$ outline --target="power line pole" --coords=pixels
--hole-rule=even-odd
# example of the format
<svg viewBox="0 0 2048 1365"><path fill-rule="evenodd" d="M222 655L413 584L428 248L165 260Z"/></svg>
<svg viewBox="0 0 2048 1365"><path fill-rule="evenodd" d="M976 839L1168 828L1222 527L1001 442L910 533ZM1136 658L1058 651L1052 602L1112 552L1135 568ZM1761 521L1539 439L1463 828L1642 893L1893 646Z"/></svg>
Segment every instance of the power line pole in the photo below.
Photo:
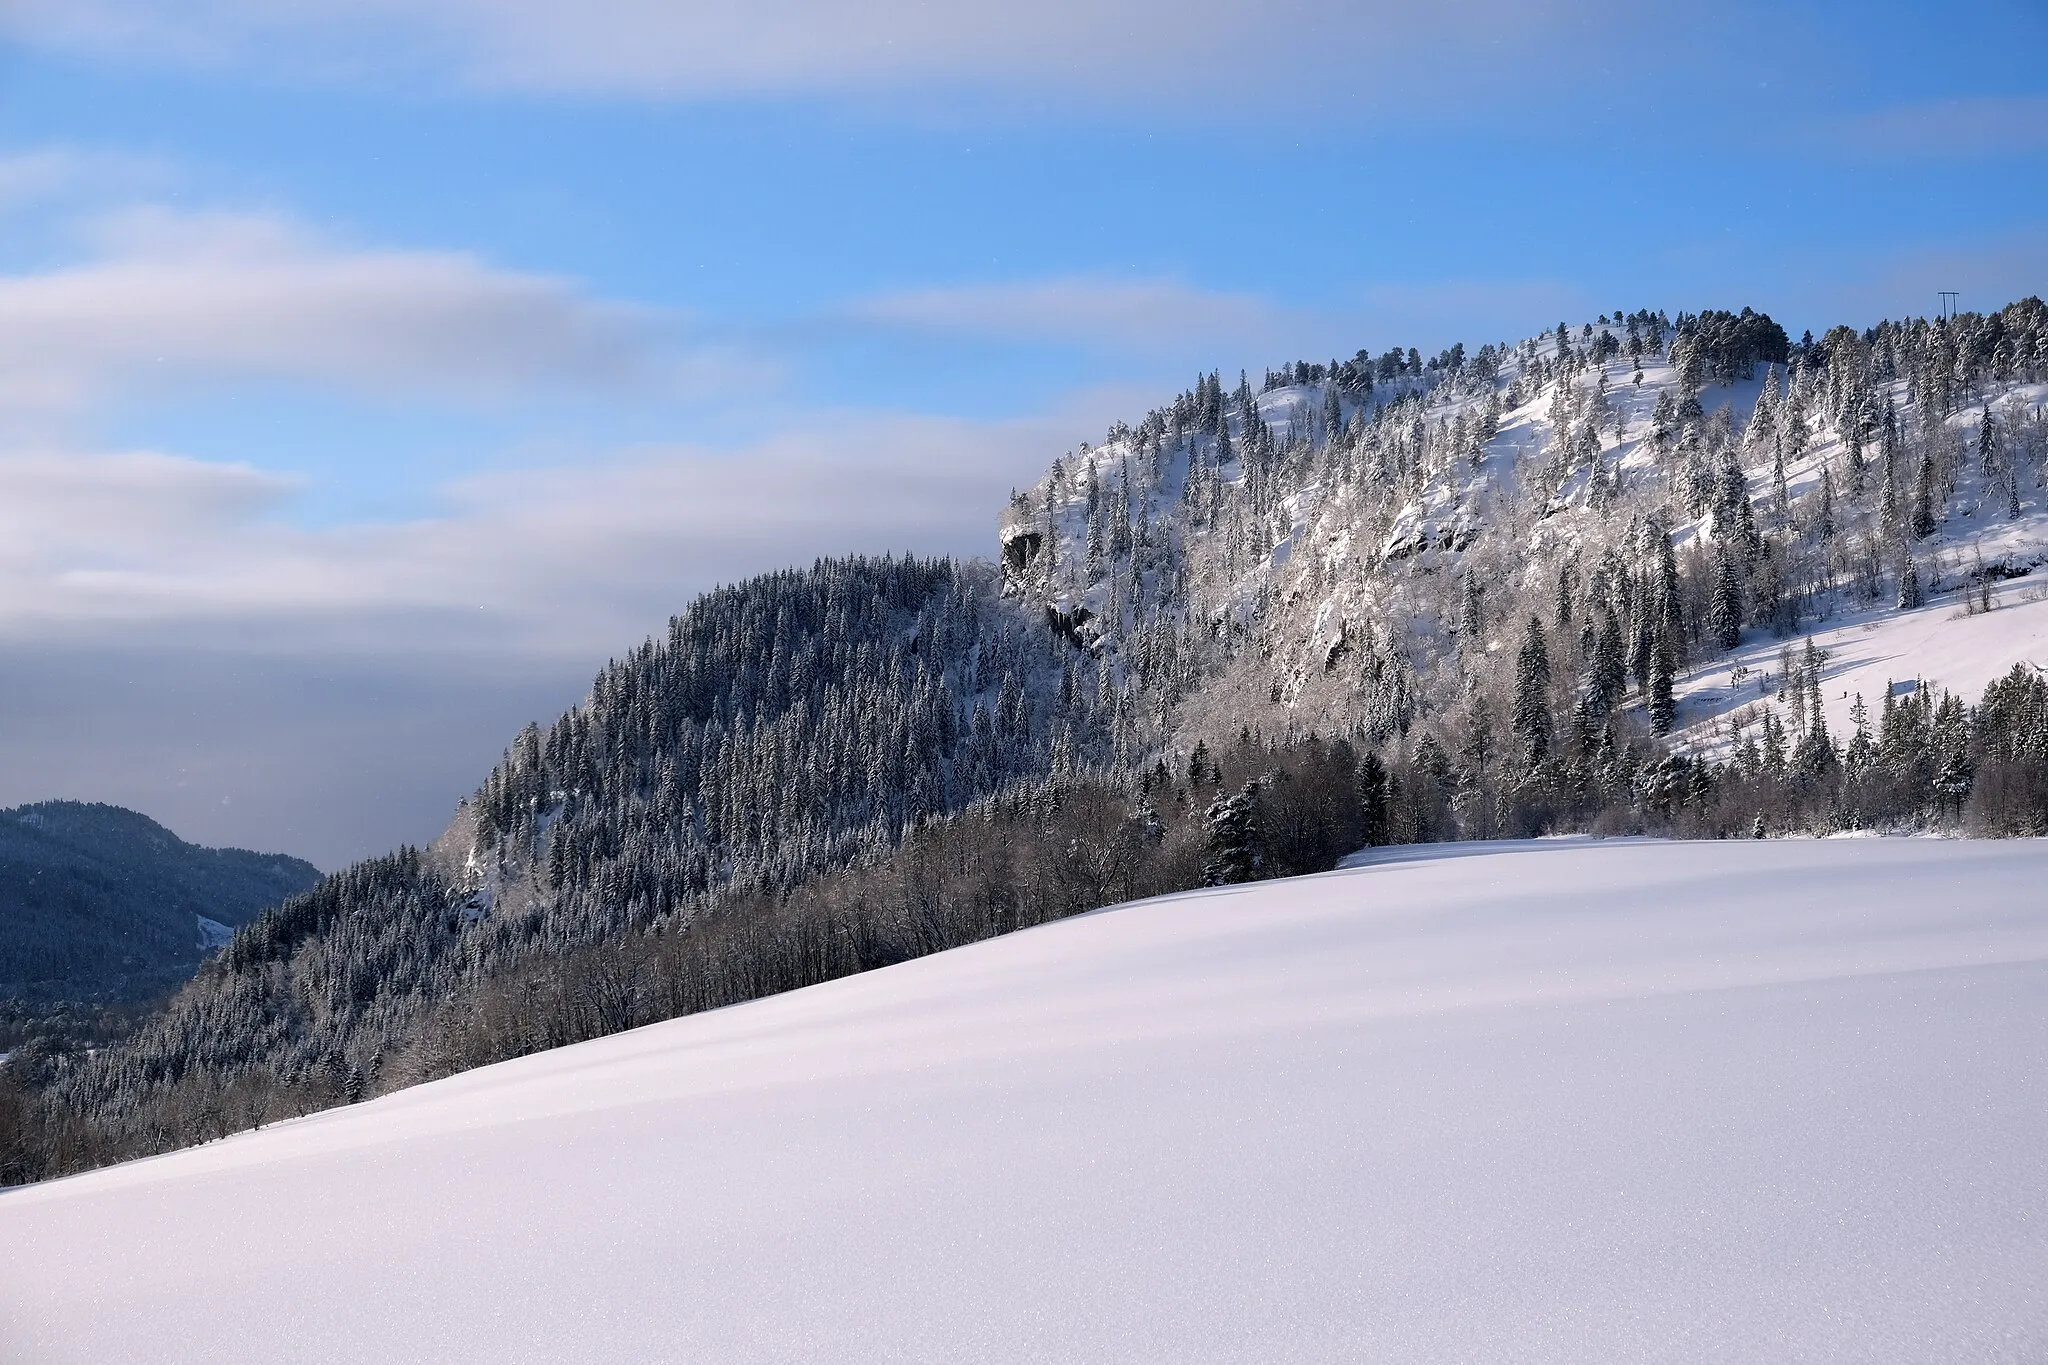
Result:
<svg viewBox="0 0 2048 1365"><path fill-rule="evenodd" d="M1951 320L1957 313L1957 302L1959 298L1959 291L1938 291L1942 302L1942 317L1944 321Z"/></svg>

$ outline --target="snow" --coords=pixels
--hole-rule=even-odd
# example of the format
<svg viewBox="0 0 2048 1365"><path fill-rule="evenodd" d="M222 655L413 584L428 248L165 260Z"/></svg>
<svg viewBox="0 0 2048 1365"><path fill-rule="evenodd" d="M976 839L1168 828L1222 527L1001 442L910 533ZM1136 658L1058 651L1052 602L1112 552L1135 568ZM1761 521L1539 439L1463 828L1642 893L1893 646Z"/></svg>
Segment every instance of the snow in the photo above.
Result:
<svg viewBox="0 0 2048 1365"><path fill-rule="evenodd" d="M1831 736L1840 744L1854 732L1849 715L1856 695L1863 697L1874 734L1888 684L1918 682L1951 692L1974 705L1986 687L2019 663L2048 669L2048 590L2032 576L1996 585L1993 611L1967 616L1962 601L1968 590L1952 591L1913 611L1878 610L1845 618L1831 627L1810 632L1816 648L1828 655L1822 674L1822 704ZM1679 742L1711 757L1725 758L1731 749L1721 725L1732 712L1773 708L1781 722L1792 723L1791 709L1777 698L1780 649L1789 648L1796 668L1806 637L1778 640L1752 631L1756 638L1685 679L1677 686ZM1731 681L1738 667L1749 674L1740 684ZM1757 679L1769 673L1768 690L1761 690Z"/></svg>
<svg viewBox="0 0 2048 1365"><path fill-rule="evenodd" d="M517 1061L186 1152L0 1196L0 1359L40 1361L1133 1361L2040 1360L2048 1340L2048 844L1878 839L1678 844L1573 840L1392 850L1320 877L1140 902L841 982Z"/></svg>

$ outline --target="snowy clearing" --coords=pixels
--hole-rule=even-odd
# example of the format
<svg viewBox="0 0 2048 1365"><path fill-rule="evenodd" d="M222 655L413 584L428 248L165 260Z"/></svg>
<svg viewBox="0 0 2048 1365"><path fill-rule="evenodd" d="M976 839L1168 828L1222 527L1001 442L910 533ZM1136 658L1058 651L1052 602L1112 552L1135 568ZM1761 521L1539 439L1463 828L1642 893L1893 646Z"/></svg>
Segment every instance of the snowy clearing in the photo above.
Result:
<svg viewBox="0 0 2048 1365"><path fill-rule="evenodd" d="M1821 672L1823 707L1830 733L1837 743L1847 742L1854 729L1850 716L1855 696L1862 696L1874 732L1888 686L1904 691L1919 682L1955 693L1968 704L1978 703L1986 686L2006 674L2017 663L2048 668L2048 600L2039 584L2023 580L2002 585L1995 594L1996 610L1966 616L1959 593L1949 593L1914 611L1873 611L1809 633L1815 645L1829 657ZM1678 743L1716 760L1727 758L1732 750L1722 727L1737 712L1749 722L1768 707L1787 725L1795 723L1791 710L1776 694L1782 677L1781 655L1788 651L1797 664L1807 636L1776 640L1763 635L1682 681L1678 687ZM1741 682L1734 682L1736 669L1747 671Z"/></svg>
<svg viewBox="0 0 2048 1365"><path fill-rule="evenodd" d="M2048 844L1916 840L1676 844L1561 842L1395 850L1350 871L1129 905L820 987L525 1059L164 1158L0 1195L0 1358L27 1361L1132 1361L2041 1360L2048 1338Z"/></svg>

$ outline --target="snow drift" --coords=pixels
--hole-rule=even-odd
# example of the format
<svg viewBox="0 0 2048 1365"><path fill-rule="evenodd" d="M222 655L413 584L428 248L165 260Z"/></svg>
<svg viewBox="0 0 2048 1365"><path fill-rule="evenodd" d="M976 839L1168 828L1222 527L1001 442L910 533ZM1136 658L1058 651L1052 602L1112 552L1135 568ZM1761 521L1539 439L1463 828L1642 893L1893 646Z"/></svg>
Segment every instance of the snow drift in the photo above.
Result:
<svg viewBox="0 0 2048 1365"><path fill-rule="evenodd" d="M154 1160L0 1195L0 1358L25 1361L1155 1361L2022 1360L2048 1349L2048 845L1910 840L1690 844L1566 842L1401 850L1325 876L1139 902L890 969L507 1064Z"/></svg>

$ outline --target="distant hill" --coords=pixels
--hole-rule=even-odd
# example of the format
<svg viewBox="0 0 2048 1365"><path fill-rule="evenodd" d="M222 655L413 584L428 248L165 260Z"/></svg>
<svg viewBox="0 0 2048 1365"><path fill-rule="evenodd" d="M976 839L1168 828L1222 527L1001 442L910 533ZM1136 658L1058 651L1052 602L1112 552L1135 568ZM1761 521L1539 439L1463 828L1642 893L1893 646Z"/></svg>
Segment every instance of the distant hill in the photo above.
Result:
<svg viewBox="0 0 2048 1365"><path fill-rule="evenodd" d="M107 804L52 801L0 811L0 996L33 1000L136 1000L181 983L239 926L269 905L310 888L321 876L309 862L287 856L191 845L140 813Z"/></svg>

